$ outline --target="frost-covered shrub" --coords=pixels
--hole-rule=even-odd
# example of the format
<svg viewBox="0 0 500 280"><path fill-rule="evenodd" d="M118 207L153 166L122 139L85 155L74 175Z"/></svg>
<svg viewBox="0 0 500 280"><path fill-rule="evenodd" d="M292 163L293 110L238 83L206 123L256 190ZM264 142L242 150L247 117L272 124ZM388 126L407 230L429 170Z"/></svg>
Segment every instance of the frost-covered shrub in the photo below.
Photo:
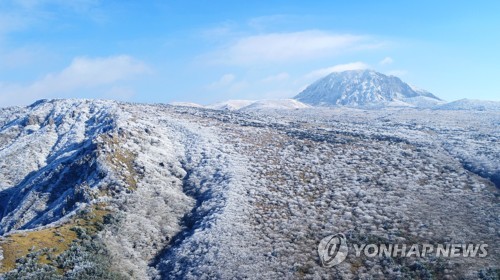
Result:
<svg viewBox="0 0 500 280"><path fill-rule="evenodd" d="M20 258L16 260L16 268L2 276L7 280L52 280L63 279L61 275L57 274L56 267L44 264L40 264L39 259L41 252L30 252L26 257Z"/></svg>

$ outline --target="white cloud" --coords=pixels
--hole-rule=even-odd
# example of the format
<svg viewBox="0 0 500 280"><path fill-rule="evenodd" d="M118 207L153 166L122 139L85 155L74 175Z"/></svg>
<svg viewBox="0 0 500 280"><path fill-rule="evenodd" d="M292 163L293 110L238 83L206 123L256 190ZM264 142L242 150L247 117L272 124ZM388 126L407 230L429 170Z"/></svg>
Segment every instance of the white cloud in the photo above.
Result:
<svg viewBox="0 0 500 280"><path fill-rule="evenodd" d="M214 53L209 54L209 58L212 62L228 64L242 64L242 65L267 63L286 62L297 60L304 60L334 55L353 50L376 47L379 46L366 37L347 34L341 35L332 34L322 31L310 30L308 31L285 33L274 33L250 36L239 39Z"/></svg>
<svg viewBox="0 0 500 280"><path fill-rule="evenodd" d="M203 38L212 41L214 41L222 39L227 39L228 36L232 36L234 35L236 31L237 25L235 22L231 21L225 21L215 26L202 29L201 34Z"/></svg>
<svg viewBox="0 0 500 280"><path fill-rule="evenodd" d="M241 92L246 89L248 89L250 85L249 84L247 81L237 81L239 82L235 82L227 89L227 93L233 95Z"/></svg>
<svg viewBox="0 0 500 280"><path fill-rule="evenodd" d="M235 76L236 75L231 74L226 74L222 76L219 82L223 85L225 85L230 84L233 80L234 82Z"/></svg>
<svg viewBox="0 0 500 280"><path fill-rule="evenodd" d="M339 72L351 70L361 70L369 68L369 65L366 64L362 62L352 62L354 63L340 64L333 66L312 71L304 76L308 80L321 78L331 73L335 72Z"/></svg>
<svg viewBox="0 0 500 280"><path fill-rule="evenodd" d="M262 82L267 83L283 81L289 79L289 74L285 72L283 72L278 74L269 76L263 79L262 78Z"/></svg>
<svg viewBox="0 0 500 280"><path fill-rule="evenodd" d="M228 86L234 81L236 77L234 74L228 73L229 74L224 74L220 79L207 86L207 88L211 89L215 89Z"/></svg>
<svg viewBox="0 0 500 280"><path fill-rule="evenodd" d="M393 63L393 59L390 57L386 57L378 63L381 65L386 65L391 64Z"/></svg>
<svg viewBox="0 0 500 280"><path fill-rule="evenodd" d="M234 74L229 73L223 75L220 79L204 87L204 89L209 91L213 93L220 93L231 94L231 95L239 93L245 89L249 88L249 83L244 80L237 80Z"/></svg>
<svg viewBox="0 0 500 280"><path fill-rule="evenodd" d="M95 88L103 86L114 85L118 82L150 71L144 63L129 56L123 55L104 58L96 58L76 57L68 67L57 73L48 74L41 79L25 86L16 84L0 84L0 105L24 104L42 98L52 98L57 97L62 98L69 97L76 91Z"/></svg>
<svg viewBox="0 0 500 280"><path fill-rule="evenodd" d="M84 57L80 57L76 58L72 61L71 65L59 73L46 75L43 79L34 83L30 88L36 91L44 93L49 92L66 92L81 88L89 88L112 83L148 71L147 66L143 63L134 59L129 56L122 55L113 57L92 59Z"/></svg>

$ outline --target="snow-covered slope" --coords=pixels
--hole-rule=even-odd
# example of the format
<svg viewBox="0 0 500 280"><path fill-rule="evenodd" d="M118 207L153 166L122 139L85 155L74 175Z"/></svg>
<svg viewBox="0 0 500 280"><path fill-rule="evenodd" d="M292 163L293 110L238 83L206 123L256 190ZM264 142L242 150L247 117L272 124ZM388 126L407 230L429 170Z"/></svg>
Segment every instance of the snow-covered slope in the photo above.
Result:
<svg viewBox="0 0 500 280"><path fill-rule="evenodd" d="M475 100L467 99L463 99L451 102L436 107L436 109L445 110L464 110L485 111L500 111L500 102L496 101Z"/></svg>
<svg viewBox="0 0 500 280"><path fill-rule="evenodd" d="M234 110L238 110L251 104L255 102L255 100L229 100L227 101L221 102L214 104L206 106L206 108L218 110L229 110L233 111Z"/></svg>
<svg viewBox="0 0 500 280"><path fill-rule="evenodd" d="M309 108L310 106L296 100L292 99L271 99L267 100L231 100L214 104L212 105L206 106L206 108L220 110L239 111L248 111L271 110L275 110L298 109Z"/></svg>
<svg viewBox="0 0 500 280"><path fill-rule="evenodd" d="M253 114L183 106L131 104L107 101L75 100L45 100L23 108L0 108L0 278L13 279L132 279L336 279L366 279L377 275L385 279L444 278L466 278L493 277L499 262L499 217L498 190L493 182L500 182L499 112L494 112L397 109L369 110L346 108L304 108L300 110L256 110ZM417 258L357 257L352 252L343 263L333 268L323 267L317 255L317 245L324 236L344 232L350 244L377 242L387 244L488 243L489 255L484 258Z"/></svg>
<svg viewBox="0 0 500 280"><path fill-rule="evenodd" d="M205 107L201 105L196 103L188 102L172 102L170 103L169 104L169 105L178 106L193 107L198 108L202 108Z"/></svg>
<svg viewBox="0 0 500 280"><path fill-rule="evenodd" d="M114 103L103 101L92 102L83 100L71 102L48 101L35 104L27 108L23 108L14 114L0 114L1 118L7 120L0 130L0 187L4 194L0 204L1 219L0 224L0 234L19 228L32 228L58 220L65 214L78 208L77 202L87 202L93 198L83 194L84 190L106 183L102 159L97 152L102 135L113 129L114 125L113 116L116 107ZM83 195L78 201L73 197Z"/></svg>
<svg viewBox="0 0 500 280"><path fill-rule="evenodd" d="M351 70L353 71L334 72L310 85L303 91L294 98L306 104L325 106L339 105L352 106L367 106L391 104L394 105L399 102L399 106L423 106L427 107L436 105L442 103L440 99L428 92L423 90L417 89L405 83L395 76L389 76L370 70Z"/></svg>
<svg viewBox="0 0 500 280"><path fill-rule="evenodd" d="M275 100L259 100L239 109L242 111L266 110L279 110L294 109L298 109L309 108L310 106L296 100L292 99L279 99Z"/></svg>

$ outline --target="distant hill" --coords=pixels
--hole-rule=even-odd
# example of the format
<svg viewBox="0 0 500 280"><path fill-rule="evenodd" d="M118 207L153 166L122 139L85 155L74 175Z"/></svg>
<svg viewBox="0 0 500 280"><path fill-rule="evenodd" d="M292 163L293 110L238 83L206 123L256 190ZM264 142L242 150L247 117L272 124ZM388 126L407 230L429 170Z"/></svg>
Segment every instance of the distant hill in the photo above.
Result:
<svg viewBox="0 0 500 280"><path fill-rule="evenodd" d="M244 111L251 110L255 110L278 109L296 109L309 108L310 106L303 103L299 101L292 99L280 99L276 100L262 100L256 101L249 105L240 109L240 110Z"/></svg>
<svg viewBox="0 0 500 280"><path fill-rule="evenodd" d="M191 107L198 108L202 108L205 107L201 105L196 103L188 102L172 102L170 103L169 104L169 105L176 106Z"/></svg>
<svg viewBox="0 0 500 280"><path fill-rule="evenodd" d="M467 99L463 99L451 102L436 107L436 109L447 110L464 110L485 111L500 111L500 102L496 101L475 100Z"/></svg>
<svg viewBox="0 0 500 280"><path fill-rule="evenodd" d="M230 100L206 106L206 108L212 109L236 111L236 110L247 111L258 110L281 109L294 109L309 108L310 106L303 103L299 101L292 99L277 99L273 100Z"/></svg>
<svg viewBox="0 0 500 280"><path fill-rule="evenodd" d="M210 105L206 106L206 108L220 110L237 110L247 106L255 102L255 100L227 100L229 101L225 101Z"/></svg>

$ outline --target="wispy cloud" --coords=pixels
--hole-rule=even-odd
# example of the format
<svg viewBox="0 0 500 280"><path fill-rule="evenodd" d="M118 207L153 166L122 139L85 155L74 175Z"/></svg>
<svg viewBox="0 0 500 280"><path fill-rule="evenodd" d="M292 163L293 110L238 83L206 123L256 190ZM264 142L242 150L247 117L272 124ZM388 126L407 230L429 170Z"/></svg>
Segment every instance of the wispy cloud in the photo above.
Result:
<svg viewBox="0 0 500 280"><path fill-rule="evenodd" d="M123 55L103 58L76 57L68 67L57 73L48 74L39 80L27 85L12 84L0 83L0 105L3 106L19 104L24 104L40 98L68 97L72 97L72 93L81 90L91 89L103 86L115 86L117 82L125 80L150 71L146 64L129 56Z"/></svg>
<svg viewBox="0 0 500 280"><path fill-rule="evenodd" d="M351 63L334 65L334 66L319 69L312 71L304 76L305 79L309 80L318 79L323 77L331 73L335 72L339 72L351 70L360 70L369 68L369 65L366 64L362 62L353 62Z"/></svg>
<svg viewBox="0 0 500 280"><path fill-rule="evenodd" d="M108 84L148 71L147 65L129 56L123 55L104 58L96 58L78 57L73 60L69 67L56 74L49 74L32 85L33 89L44 92L54 91L58 92L69 91L79 88L88 88Z"/></svg>
<svg viewBox="0 0 500 280"><path fill-rule="evenodd" d="M243 90L249 87L249 83L244 80L237 80L235 74L228 73L223 75L216 81L210 84L205 86L204 89L210 92L220 94L220 93L229 94L234 94L239 93Z"/></svg>
<svg viewBox="0 0 500 280"><path fill-rule="evenodd" d="M234 36L236 31L235 31L237 27L237 23L232 21L225 21L223 22L218 24L218 25L207 28L203 28L200 33L204 39L212 41L216 41L218 40L227 38L229 36Z"/></svg>
<svg viewBox="0 0 500 280"><path fill-rule="evenodd" d="M391 64L393 63L393 59L390 57L386 57L378 63L381 65L386 65Z"/></svg>
<svg viewBox="0 0 500 280"><path fill-rule="evenodd" d="M228 73L229 74L224 74L220 79L212 83L207 86L208 89L215 89L227 86L231 84L235 79L236 78L234 74Z"/></svg>
<svg viewBox="0 0 500 280"><path fill-rule="evenodd" d="M288 73L284 72L278 74L269 76L262 79L262 82L267 83L278 82L288 80L290 76Z"/></svg>
<svg viewBox="0 0 500 280"><path fill-rule="evenodd" d="M285 33L272 33L249 36L237 39L232 43L208 55L208 59L213 62L226 64L243 65L290 62L291 61L299 61L341 54L349 51L377 47L378 43L366 36L353 35L349 34L332 34L327 32L314 30Z"/></svg>

